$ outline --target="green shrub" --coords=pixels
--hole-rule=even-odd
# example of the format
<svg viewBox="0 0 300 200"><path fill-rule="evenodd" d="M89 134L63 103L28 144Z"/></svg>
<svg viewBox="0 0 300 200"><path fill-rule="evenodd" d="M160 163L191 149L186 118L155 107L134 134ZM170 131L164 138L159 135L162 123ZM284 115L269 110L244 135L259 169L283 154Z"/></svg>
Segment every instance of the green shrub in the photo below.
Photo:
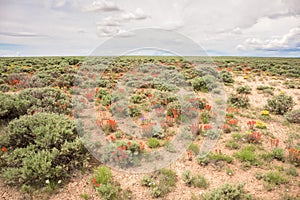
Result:
<svg viewBox="0 0 300 200"><path fill-rule="evenodd" d="M208 193L203 194L201 199L204 200L241 200L252 199L252 197L244 191L243 187L245 186L241 185L235 185L225 184L220 187L212 190Z"/></svg>
<svg viewBox="0 0 300 200"><path fill-rule="evenodd" d="M160 197L164 196L171 191L171 190L175 185L177 178L176 179L176 174L174 171L167 169L161 169L159 172L157 179L157 183L158 182L155 187L152 188L152 192L151 192L154 197Z"/></svg>
<svg viewBox="0 0 300 200"><path fill-rule="evenodd" d="M198 174L193 176L192 175L190 171L188 170L184 172L183 171L182 177L183 181L187 184L185 185L192 186L201 188L205 188L205 190L208 186L208 183L206 179L202 176Z"/></svg>
<svg viewBox="0 0 300 200"><path fill-rule="evenodd" d="M296 177L299 175L296 167L295 167L291 165L290 164L289 168L286 168L285 171L287 175L290 175Z"/></svg>
<svg viewBox="0 0 300 200"><path fill-rule="evenodd" d="M231 73L227 71L221 71L220 75L225 85L233 85L231 84L235 82L234 81L233 77Z"/></svg>
<svg viewBox="0 0 300 200"><path fill-rule="evenodd" d="M95 179L97 183L102 184L106 184L111 181L112 177L112 175L111 171L108 167L104 166L102 166L98 167L95 171L94 169L94 176L93 176Z"/></svg>
<svg viewBox="0 0 300 200"><path fill-rule="evenodd" d="M10 86L5 84L1 84L0 87L0 91L3 92L8 92L10 90Z"/></svg>
<svg viewBox="0 0 300 200"><path fill-rule="evenodd" d="M239 86L239 88L238 86L236 90L238 94L251 94L251 90L252 90L250 86Z"/></svg>
<svg viewBox="0 0 300 200"><path fill-rule="evenodd" d="M249 97L245 96L247 95L234 94L230 94L229 98L228 99L228 103L232 105L233 107L242 108L248 108L250 105L249 100L250 102Z"/></svg>
<svg viewBox="0 0 300 200"><path fill-rule="evenodd" d="M286 113L285 118L286 116L287 121L291 123L295 123L300 124L300 109L296 109L298 110L291 111Z"/></svg>
<svg viewBox="0 0 300 200"><path fill-rule="evenodd" d="M232 150L233 149L239 149L240 147L240 146L235 140L231 139L232 140L228 140L225 145L226 148L227 146L227 148Z"/></svg>
<svg viewBox="0 0 300 200"><path fill-rule="evenodd" d="M2 176L6 183L17 185L29 185L37 187L44 187L47 181L51 183L70 177L71 173L74 169L82 168L87 161L88 157L87 152L75 130L75 126L72 120L65 116L56 114L40 113L30 116L26 115L11 121L7 128L7 132L0 140L0 146L6 146L8 151L1 155L1 168Z"/></svg>
<svg viewBox="0 0 300 200"><path fill-rule="evenodd" d="M286 183L288 182L288 178L284 176L281 172L277 171L270 171L264 174L257 174L256 177L258 179L262 179L268 183L272 186Z"/></svg>
<svg viewBox="0 0 300 200"><path fill-rule="evenodd" d="M202 188L206 189L208 187L208 183L206 179L204 179L206 178L202 176L198 174L198 175L193 176L191 181L193 186L195 187Z"/></svg>
<svg viewBox="0 0 300 200"><path fill-rule="evenodd" d="M102 199L109 200L124 200L131 199L131 191L128 189L122 191L122 190L119 183L115 181L112 180L112 173L110 169L108 167L104 166L100 166L100 167L95 170L94 169L94 174L92 178L91 182L93 186L100 195Z"/></svg>
<svg viewBox="0 0 300 200"><path fill-rule="evenodd" d="M214 153L216 154L209 154L209 158L212 160L217 162L218 161L224 161L228 163L232 163L233 159L232 157L224 154Z"/></svg>
<svg viewBox="0 0 300 200"><path fill-rule="evenodd" d="M202 77L197 77L191 80L191 82L192 86L195 91L207 92L208 90L208 89L205 82Z"/></svg>
<svg viewBox="0 0 300 200"><path fill-rule="evenodd" d="M190 146L188 148L188 150L192 151L194 154L194 155L198 155L200 151L200 149L198 145L194 143L190 144Z"/></svg>
<svg viewBox="0 0 300 200"><path fill-rule="evenodd" d="M156 198L165 196L166 194L170 192L175 185L177 178L176 179L176 174L174 171L167 169L164 168L154 173L152 176L148 175L144 176L141 181L141 184L144 186L150 187L151 189L151 196Z"/></svg>
<svg viewBox="0 0 300 200"><path fill-rule="evenodd" d="M127 107L129 107L129 115L132 117L137 117L142 115L142 112L139 106L132 104L131 104Z"/></svg>
<svg viewBox="0 0 300 200"><path fill-rule="evenodd" d="M262 92L263 93L273 95L274 92L272 92L276 89L274 87L261 85L259 86L257 86L256 90L257 88L257 90Z"/></svg>
<svg viewBox="0 0 300 200"><path fill-rule="evenodd" d="M272 150L272 154L273 158L281 161L284 161L285 157L284 154L284 150L280 148L275 148Z"/></svg>
<svg viewBox="0 0 300 200"><path fill-rule="evenodd" d="M29 101L31 105L30 106L27 111L27 113L38 112L46 112L53 113L66 114L70 114L71 112L72 106L71 102L70 97L60 90L53 88L47 87L45 88L32 88L26 89L20 92L19 97L19 99L25 100Z"/></svg>
<svg viewBox="0 0 300 200"><path fill-rule="evenodd" d="M150 187L155 185L155 183L153 177L149 175L145 175L142 179L141 181L141 185L144 186Z"/></svg>
<svg viewBox="0 0 300 200"><path fill-rule="evenodd" d="M149 138L148 141L148 146L151 148L156 148L160 146L159 140L155 138Z"/></svg>
<svg viewBox="0 0 300 200"><path fill-rule="evenodd" d="M255 147L251 145L248 146L235 153L234 154L235 157L239 159L239 160L243 162L247 162L253 165L254 165L258 164L258 160L256 155L254 151L255 151Z"/></svg>
<svg viewBox="0 0 300 200"><path fill-rule="evenodd" d="M167 115L170 116L174 117L174 113L172 112L176 111L178 112L179 115L180 113L181 107L179 102L177 101L176 101L169 103L167 106Z"/></svg>
<svg viewBox="0 0 300 200"><path fill-rule="evenodd" d="M272 98L267 100L267 105L265 105L265 109L269 110L269 111L279 115L282 115L289 111L291 111L293 107L295 104L292 97L284 94L280 94L280 95L275 96Z"/></svg>
<svg viewBox="0 0 300 200"><path fill-rule="evenodd" d="M0 119L9 119L14 118L27 113L28 108L30 107L31 103L30 101L25 99L21 99L16 95L11 95L0 92L0 103L1 101L0 108Z"/></svg>

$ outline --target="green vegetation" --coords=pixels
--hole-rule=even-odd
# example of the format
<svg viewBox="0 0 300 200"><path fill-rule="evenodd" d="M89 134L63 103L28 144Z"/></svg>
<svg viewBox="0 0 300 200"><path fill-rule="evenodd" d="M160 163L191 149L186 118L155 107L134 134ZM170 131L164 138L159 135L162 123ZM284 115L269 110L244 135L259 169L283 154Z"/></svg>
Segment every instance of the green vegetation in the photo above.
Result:
<svg viewBox="0 0 300 200"><path fill-rule="evenodd" d="M18 119L12 120L7 127L7 133L0 138L0 146L4 146L7 147L7 151L1 155L1 175L4 179L6 183L16 185L26 185L34 187L42 187L47 185L47 182L56 183L70 177L73 170L82 168L87 161L88 157L87 153L75 129L75 126L72 120L65 116L56 114L40 113L33 115L26 115L22 116Z"/></svg>
<svg viewBox="0 0 300 200"><path fill-rule="evenodd" d="M294 111L287 112L285 116L288 122L293 123L300 124L300 109L296 109L298 110L292 110Z"/></svg>
<svg viewBox="0 0 300 200"><path fill-rule="evenodd" d="M141 183L143 186L150 187L151 189L151 196L155 198L162 197L166 196L172 189L175 185L177 178L176 179L176 174L174 171L167 169L161 169L158 173L151 175L153 176L148 175L144 176L141 181Z"/></svg>
<svg viewBox="0 0 300 200"><path fill-rule="evenodd" d="M233 199L238 200L248 200L252 199L252 197L244 191L243 187L245 186L241 185L235 185L225 184L215 189L214 188L211 192L203 194L200 199L207 200L215 200L220 199L229 200Z"/></svg>
<svg viewBox="0 0 300 200"><path fill-rule="evenodd" d="M206 189L208 187L208 183L206 179L204 178L206 177L204 177L199 174L193 176L191 173L192 172L188 170L184 172L183 171L182 177L183 181L187 184L185 185L192 186Z"/></svg>
<svg viewBox="0 0 300 200"><path fill-rule="evenodd" d="M280 94L280 95L275 96L272 98L267 100L267 105L264 107L269 111L279 115L284 115L286 112L291 111L295 104L293 98L284 94Z"/></svg>

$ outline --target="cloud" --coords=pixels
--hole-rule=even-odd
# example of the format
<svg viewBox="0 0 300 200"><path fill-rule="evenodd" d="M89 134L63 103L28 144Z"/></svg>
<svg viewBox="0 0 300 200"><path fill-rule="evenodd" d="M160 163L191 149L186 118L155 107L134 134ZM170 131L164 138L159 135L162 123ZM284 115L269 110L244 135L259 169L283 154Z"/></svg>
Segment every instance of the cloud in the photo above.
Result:
<svg viewBox="0 0 300 200"><path fill-rule="evenodd" d="M91 12L108 11L118 11L122 10L113 2L104 0L97 0L99 1L94 1L91 5L85 6L82 7L82 10L86 12Z"/></svg>
<svg viewBox="0 0 300 200"><path fill-rule="evenodd" d="M127 35L125 30L121 28L124 24L130 22L130 21L143 20L148 18L149 16L145 14L143 10L141 8L137 8L134 12L130 12L124 11L121 13L117 15L113 16L109 16L105 18L100 22L97 23L97 35L100 37L109 37L113 36L117 34L123 34L124 36L128 36L131 34Z"/></svg>
<svg viewBox="0 0 300 200"><path fill-rule="evenodd" d="M44 35L35 34L37 33L27 32L0 32L0 35L4 36L19 37L41 37Z"/></svg>
<svg viewBox="0 0 300 200"><path fill-rule="evenodd" d="M237 51L238 50L261 50L274 51L278 51L282 50L286 51L288 50L293 51L297 49L300 50L300 27L297 27L290 29L290 31L286 34L280 37L274 35L271 39L267 39L263 40L258 38L247 38L244 42L243 44L240 44L236 46Z"/></svg>

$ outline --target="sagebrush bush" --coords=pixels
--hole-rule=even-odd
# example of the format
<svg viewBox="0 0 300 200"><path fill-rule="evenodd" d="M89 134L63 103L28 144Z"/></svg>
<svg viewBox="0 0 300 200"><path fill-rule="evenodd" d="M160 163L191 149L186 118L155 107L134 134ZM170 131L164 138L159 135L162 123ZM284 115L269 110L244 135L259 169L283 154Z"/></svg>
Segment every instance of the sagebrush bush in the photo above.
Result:
<svg viewBox="0 0 300 200"><path fill-rule="evenodd" d="M292 110L294 111L287 112L285 116L288 122L293 123L295 123L300 124L300 109L296 109L298 110Z"/></svg>
<svg viewBox="0 0 300 200"><path fill-rule="evenodd" d="M53 113L66 114L70 114L71 112L72 106L71 101L69 96L60 90L54 88L46 87L44 88L32 88L26 89L20 92L19 97L20 99L30 101L31 104L27 111L27 113L36 112L46 112Z"/></svg>
<svg viewBox="0 0 300 200"><path fill-rule="evenodd" d="M225 184L220 187L212 190L208 193L203 194L201 199L206 200L237 200L252 199L250 195L243 189L244 186L240 184L241 185L235 185Z"/></svg>
<svg viewBox="0 0 300 200"><path fill-rule="evenodd" d="M252 90L250 86L239 86L239 88L238 86L236 90L238 94L251 94L251 90Z"/></svg>
<svg viewBox="0 0 300 200"><path fill-rule="evenodd" d="M231 73L227 71L221 71L220 75L225 85L233 85L231 84L235 82L234 81L233 77Z"/></svg>
<svg viewBox="0 0 300 200"><path fill-rule="evenodd" d="M278 115L282 115L289 111L291 111L295 104L293 98L290 96L284 94L280 94L280 95L275 96L272 98L267 100L267 104L265 105L265 109L269 110L269 111L274 113Z"/></svg>
<svg viewBox="0 0 300 200"><path fill-rule="evenodd" d="M0 156L1 175L5 182L9 184L20 185L28 185L36 187L44 187L47 181L51 183L70 177L71 173L74 169L82 168L88 159L88 154L76 132L74 122L66 116L62 115L46 113L39 113L34 115L25 115L13 120L9 123L5 134L0 139L0 146L4 146L7 147L7 151Z"/></svg>
<svg viewBox="0 0 300 200"><path fill-rule="evenodd" d="M207 92L208 90L208 89L205 82L202 77L197 77L193 79L192 79L191 83L194 90L196 91Z"/></svg>
<svg viewBox="0 0 300 200"><path fill-rule="evenodd" d="M30 101L24 99L20 99L17 95L11 95L0 92L0 119L8 119L17 117L20 115L26 114L29 107L30 107L31 103Z"/></svg>
<svg viewBox="0 0 300 200"><path fill-rule="evenodd" d="M248 96L244 95L236 94L230 94L229 98L228 99L228 103L232 105L233 107L242 108L248 108L250 105L249 101L250 101Z"/></svg>
<svg viewBox="0 0 300 200"><path fill-rule="evenodd" d="M32 114L35 112L44 112L64 114L70 114L71 112L72 106L71 102L70 97L58 89L48 87L44 88L31 88L23 90L19 94L11 95L0 92L0 119L10 118L14 118L26 114Z"/></svg>

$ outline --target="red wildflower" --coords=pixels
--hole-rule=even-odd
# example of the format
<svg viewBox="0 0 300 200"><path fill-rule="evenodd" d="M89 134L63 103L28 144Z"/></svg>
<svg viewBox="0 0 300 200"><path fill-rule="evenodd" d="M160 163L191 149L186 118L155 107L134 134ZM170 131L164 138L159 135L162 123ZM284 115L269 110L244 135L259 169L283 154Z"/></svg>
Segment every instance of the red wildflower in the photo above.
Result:
<svg viewBox="0 0 300 200"><path fill-rule="evenodd" d="M203 127L205 130L211 129L211 125L207 124L204 124Z"/></svg>
<svg viewBox="0 0 300 200"><path fill-rule="evenodd" d="M96 178L93 178L92 181L93 186L94 185L97 184Z"/></svg>
<svg viewBox="0 0 300 200"><path fill-rule="evenodd" d="M208 104L206 104L205 109L207 110L211 110L212 106Z"/></svg>
<svg viewBox="0 0 300 200"><path fill-rule="evenodd" d="M115 136L111 135L108 137L113 141L117 140L116 139Z"/></svg>
<svg viewBox="0 0 300 200"><path fill-rule="evenodd" d="M125 146L126 145L122 146L122 150L126 150L128 148Z"/></svg>
<svg viewBox="0 0 300 200"><path fill-rule="evenodd" d="M129 140L127 143L128 148L129 146L130 148L131 143Z"/></svg>
<svg viewBox="0 0 300 200"><path fill-rule="evenodd" d="M142 150L145 148L145 147L144 143L141 141L139 143L141 151Z"/></svg>
<svg viewBox="0 0 300 200"><path fill-rule="evenodd" d="M238 124L238 120L236 119L229 119L228 122L230 125L237 125Z"/></svg>
<svg viewBox="0 0 300 200"><path fill-rule="evenodd" d="M13 81L14 86L15 85L19 83L20 81L16 79L14 80Z"/></svg>
<svg viewBox="0 0 300 200"><path fill-rule="evenodd" d="M4 145L1 149L2 152L6 152L7 150L7 149Z"/></svg>

